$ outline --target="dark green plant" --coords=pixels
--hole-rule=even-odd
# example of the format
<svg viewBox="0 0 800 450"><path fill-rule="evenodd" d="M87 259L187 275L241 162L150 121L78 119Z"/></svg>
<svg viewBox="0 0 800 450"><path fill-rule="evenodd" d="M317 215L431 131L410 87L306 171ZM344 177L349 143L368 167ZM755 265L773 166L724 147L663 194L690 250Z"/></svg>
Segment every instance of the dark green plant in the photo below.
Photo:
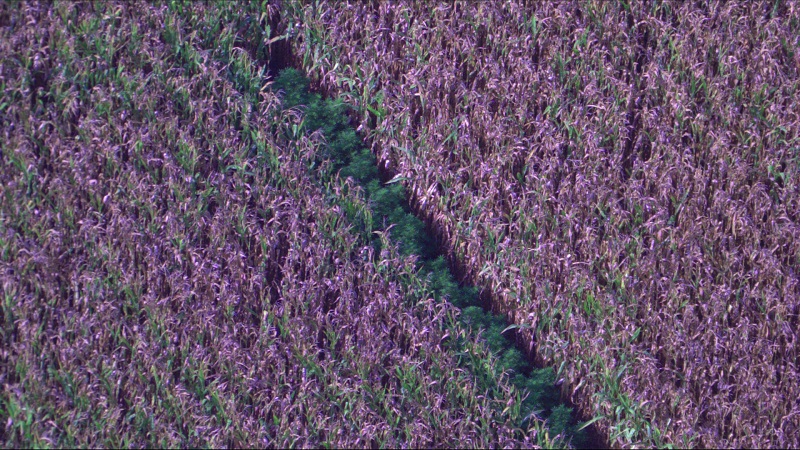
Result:
<svg viewBox="0 0 800 450"><path fill-rule="evenodd" d="M351 177L360 184L364 185L371 180L377 180L378 176L378 172L375 158L369 150L364 147L359 150L351 154L351 162L340 171L340 175L344 178Z"/></svg>
<svg viewBox="0 0 800 450"><path fill-rule="evenodd" d="M350 107L339 99L323 99L319 94L310 92L309 87L309 81L300 72L293 68L287 68L280 72L272 86L273 90L282 93L282 106L286 109L300 106L304 108L303 130L310 133L318 131L326 138L327 143L323 157L329 159L335 169L340 169L349 164L354 155L362 156L361 142L353 129L349 125L349 120L347 113ZM361 167L366 166L362 160Z"/></svg>

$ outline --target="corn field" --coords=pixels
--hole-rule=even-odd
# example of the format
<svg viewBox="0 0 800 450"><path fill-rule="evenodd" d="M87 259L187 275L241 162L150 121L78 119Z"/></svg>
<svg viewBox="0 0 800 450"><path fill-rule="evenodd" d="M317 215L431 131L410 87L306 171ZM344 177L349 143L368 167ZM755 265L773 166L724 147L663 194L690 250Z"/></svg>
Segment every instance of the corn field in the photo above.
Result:
<svg viewBox="0 0 800 450"><path fill-rule="evenodd" d="M410 255L404 257L387 241L378 254L349 220L369 221L371 212L363 191L349 179L326 175L323 137L298 131L305 118L302 108L283 108L280 94L270 89L278 15L274 6L253 4L243 13L235 3L5 3L0 4L0 129L0 299L0 442L9 447L376 447L437 447L564 446L538 419L522 430L514 415L523 399L502 373L493 370L495 358L484 343L466 341L458 357L453 342L466 334L452 305L434 302ZM469 358L485 369L481 383L458 359Z"/></svg>
<svg viewBox="0 0 800 450"><path fill-rule="evenodd" d="M605 444L612 447L800 447L800 226L800 5L794 0L729 1L632 1L334 2L288 0L256 2L55 2L13 0L0 3L0 442L6 447L561 447ZM312 93L289 71L291 65L309 75ZM586 441L584 428L603 441ZM481 301L504 320L484 312Z"/></svg>
<svg viewBox="0 0 800 450"><path fill-rule="evenodd" d="M595 423L613 446L797 447L800 443L800 388L798 384L798 336L800 244L800 124L797 104L800 64L800 9L794 1L724 2L680 2L674 1L458 2L439 4L400 2L293 2L285 8L297 59L323 91L346 98L361 112L358 120L383 168L403 179L415 209L434 228L467 277L491 292L494 307L523 328L520 334L539 363L559 368L565 379L561 392L588 416L601 418Z"/></svg>

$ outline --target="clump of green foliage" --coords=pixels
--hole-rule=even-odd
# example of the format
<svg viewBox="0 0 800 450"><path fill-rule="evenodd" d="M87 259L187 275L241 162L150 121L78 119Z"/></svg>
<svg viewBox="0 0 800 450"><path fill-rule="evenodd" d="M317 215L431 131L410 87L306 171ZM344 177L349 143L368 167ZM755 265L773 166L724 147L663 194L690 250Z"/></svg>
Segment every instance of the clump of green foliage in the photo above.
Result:
<svg viewBox="0 0 800 450"><path fill-rule="evenodd" d="M446 311L401 277L415 278L412 263L390 248L374 259L342 212L349 204L355 217L367 217L362 195L325 170L312 170L322 142L297 135L293 116L279 109L276 94L265 90L265 43L273 38L268 22L276 14L272 3L169 1L165 6L119 2L0 2L0 197L0 447L48 447L456 447L467 441L477 447L558 446L542 432L522 434L501 407L511 389L501 380L493 398L458 366L458 357L441 345L446 331L437 324L456 321L452 308ZM320 124L338 140L341 157L354 135L332 124Z"/></svg>
<svg viewBox="0 0 800 450"><path fill-rule="evenodd" d="M349 106L339 99L323 99L321 94L310 92L308 79L295 69L288 68L281 71L274 81L273 89L283 93L282 100L283 108L303 107L303 113L302 130L309 132L320 132L325 138L327 143L323 157L329 159L335 168L340 168L348 164L353 158L361 155L362 145L354 130L349 124L348 116ZM373 171L367 170L362 176L377 175L377 169L373 163ZM367 164L363 163L357 168L362 169L367 169Z"/></svg>
<svg viewBox="0 0 800 450"><path fill-rule="evenodd" d="M371 203L375 226L375 230L381 231L387 229L391 224L391 235L398 243L402 255L416 254L424 261L435 258L437 252L435 243L425 229L424 223L412 214L406 200L405 188L399 183L385 184L380 181L375 157L368 149L364 148L363 143L349 123L347 113L351 108L339 99L329 99L309 90L309 80L300 72L292 67L280 71L273 84L273 90L282 93L282 108L302 107L304 117L301 127L307 133L320 132L328 143L319 158L329 160L334 170L339 171L341 177L351 177L358 183L366 188L367 195ZM379 240L376 236L372 238L376 246Z"/></svg>

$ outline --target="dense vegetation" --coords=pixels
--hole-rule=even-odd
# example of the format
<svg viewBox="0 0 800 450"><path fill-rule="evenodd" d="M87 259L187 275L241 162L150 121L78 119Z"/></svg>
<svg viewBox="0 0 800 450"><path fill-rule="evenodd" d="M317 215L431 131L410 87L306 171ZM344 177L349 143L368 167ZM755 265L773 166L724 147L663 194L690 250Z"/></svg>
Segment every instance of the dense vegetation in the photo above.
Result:
<svg viewBox="0 0 800 450"><path fill-rule="evenodd" d="M431 225L465 275L492 296L492 305L516 323L539 363L561 368L563 393L587 415L603 417L596 424L612 445L665 445L729 447L800 446L800 346L797 333L800 310L800 109L796 101L800 84L800 8L787 1L682 2L666 0L643 2L578 0L562 2L460 2L435 5L417 2L288 2L285 13L297 59L322 91L341 96L354 106L361 130L367 131L380 167L397 176L408 189L414 210Z"/></svg>
<svg viewBox="0 0 800 450"><path fill-rule="evenodd" d="M317 2L169 2L0 2L0 441L5 446L160 446L495 447L591 445L565 400L613 446L799 447L800 443L800 271L800 107L800 7L784 0L712 2L575 0L560 2Z"/></svg>
<svg viewBox="0 0 800 450"><path fill-rule="evenodd" d="M371 235L377 254L385 240L378 237L388 230L393 242L398 242L401 255L418 257L421 277L425 279L437 301L448 301L460 309L462 322L470 331L482 337L497 358L494 370L508 373L513 377L510 382L522 392L524 400L516 416L522 427L532 416L547 417L550 432L555 435L568 431L572 444L583 445L589 444L571 415L571 409L561 403L560 394L555 387L555 374L551 368L533 369L504 333L508 328L506 321L481 307L477 287L457 284L445 260L437 251L435 241L419 219L413 215L407 203L405 190L402 184L391 181L387 184L380 182L375 156L367 149L363 148L354 131L347 122L345 113L350 109L339 100L323 99L320 95L309 93L307 79L294 69L285 69L275 80L273 89L281 93L284 108L301 106L304 113L302 132L319 132L326 140L326 147L320 161L331 161L331 171L356 180L366 191L372 215L372 223L365 223L354 216L350 217L352 223L358 223L365 239ZM491 390L494 377L480 377L482 368L464 352L462 361L483 383L478 383ZM464 339L474 339L467 335L458 339L455 348L463 352Z"/></svg>
<svg viewBox="0 0 800 450"><path fill-rule="evenodd" d="M402 208L402 186L367 184L374 215L363 189L334 169L346 163L352 174L370 174L365 158L348 156L358 141L335 101L319 102L303 111L269 88L270 40L275 38L276 10L255 4L242 11L231 1L210 5L191 2L162 5L118 3L31 3L0 4L0 122L3 128L0 149L0 439L4 446L167 446L288 446L381 447L562 445L535 416L522 423L523 394L498 370L494 355L482 340L473 340L458 320L458 310L432 297L459 289L435 260L430 265L438 280L422 279L412 257L401 254L386 236L393 233L404 253L424 252L420 223L395 211ZM374 241L368 225L380 215L396 222L416 238L389 231ZM529 397L546 409L552 401L542 395Z"/></svg>

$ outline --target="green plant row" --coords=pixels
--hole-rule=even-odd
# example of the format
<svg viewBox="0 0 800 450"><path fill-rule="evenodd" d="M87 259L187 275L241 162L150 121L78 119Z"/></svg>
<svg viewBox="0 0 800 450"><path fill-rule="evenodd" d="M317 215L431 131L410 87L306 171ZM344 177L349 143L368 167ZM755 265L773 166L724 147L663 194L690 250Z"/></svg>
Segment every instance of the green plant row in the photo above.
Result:
<svg viewBox="0 0 800 450"><path fill-rule="evenodd" d="M511 384L521 391L524 399L517 411L517 423L524 428L532 418L537 417L547 421L551 435L563 435L573 445L580 448L589 444L584 426L573 413L573 409L562 402L556 383L556 373L551 367L535 368L515 346L509 336L509 325L505 318L484 308L480 300L478 287L459 283L455 279L445 258L439 251L435 239L427 230L424 223L413 214L408 204L404 186L395 180L381 181L376 158L362 143L356 132L349 124L350 107L340 99L326 99L309 89L310 81L295 68L284 69L276 78L271 88L282 93L282 108L300 108L305 112L301 127L307 133L320 133L327 143L326 150L320 157L320 164L330 160L327 170L344 178L351 178L365 191L371 210L371 221L353 214L349 217L363 237L371 241L378 254L387 241L381 238L386 231L391 237L392 245L397 245L403 256L417 255L418 274L427 284L436 301L448 301L461 310L460 324L471 332L469 336L460 337L452 342L452 348L461 355L461 361L483 385L484 390L491 392L494 387L485 384L493 382L496 378L482 375L484 361L471 360L463 350L469 339L485 342L494 358L495 371L508 374Z"/></svg>

